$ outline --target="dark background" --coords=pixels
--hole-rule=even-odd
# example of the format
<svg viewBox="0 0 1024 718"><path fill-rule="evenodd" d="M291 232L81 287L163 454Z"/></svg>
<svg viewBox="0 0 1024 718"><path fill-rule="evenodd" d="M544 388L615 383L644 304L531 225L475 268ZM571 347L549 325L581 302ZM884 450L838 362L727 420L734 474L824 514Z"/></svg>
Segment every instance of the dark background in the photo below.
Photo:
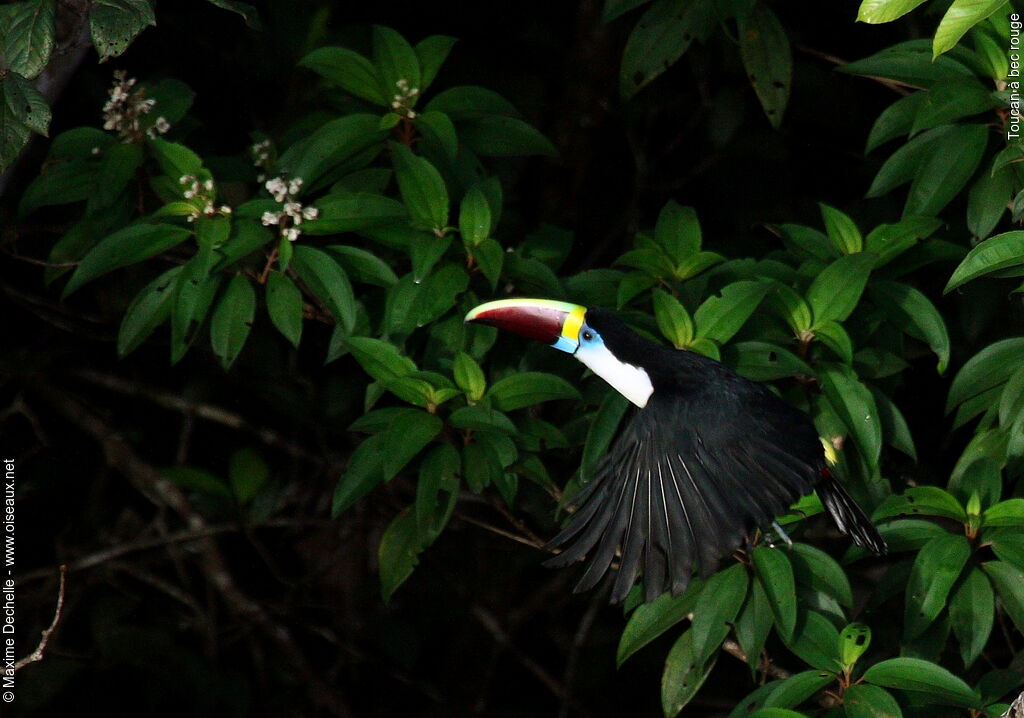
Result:
<svg viewBox="0 0 1024 718"><path fill-rule="evenodd" d="M615 669L614 655L625 618L600 595L572 595L573 572L541 569L541 553L480 527L509 525L492 498L466 496L449 527L388 605L382 604L375 563L381 531L413 497L412 481L397 478L335 521L330 520L330 495L356 438L345 427L358 415L364 378L351 358L321 367L328 332L310 327L301 352L288 352L264 321L228 374L200 347L173 368L159 335L123 361L115 358L118 317L132 293L131 280L85 292L63 305L57 287L43 287L41 266L1 254L0 448L18 460L18 657L29 651L53 616L58 563L70 563L62 622L44 661L17 674L19 715L68 715L86 705L106 715L660 715L659 679L671 634ZM608 265L670 198L698 209L706 248L731 256L761 256L778 246L766 222L820 223L817 201L851 212L864 229L899 217L901 196L865 201L862 195L887 152L862 153L872 121L897 96L884 85L835 72L836 61L857 59L919 33L913 18L876 28L854 23L857 1L773 3L794 45L794 90L780 131L771 129L744 74L734 40L719 31L627 103L618 96L618 63L637 11L603 26L600 2L517 2L330 3L301 0L259 3L265 31L250 31L237 16L196 0L159 3L157 27L146 30L124 56L99 66L91 54L56 105L51 135L81 124L97 125L114 68L143 80L177 77L197 91L186 142L203 156L243 156L256 129L275 136L319 103L312 74L293 66L312 47L336 43L367 52L371 24L391 25L413 42L435 33L460 38L433 89L474 83L502 92L559 148L560 159L516 159L495 163L507 198L500 239L509 243L547 223L574 230L575 242L565 273ZM215 589L201 542L176 540L189 528L130 477L133 459L156 468L184 462L224 474L229 454L244 447L257 449L270 465L272 490L260 498L261 518L240 521L237 513L194 497L194 509L205 517L238 596ZM69 216L57 208L13 229L10 209L46 154L42 140L24 157L5 201L5 243L22 255L43 258ZM900 390L919 444L935 450L923 473L943 463L941 395L927 378ZM755 685L743 663L725 654L687 715L722 715ZM554 530L547 498L524 489L521 516L542 537ZM241 428L173 407L174 401L241 416ZM568 406L545 407L546 420L569 421ZM579 459L571 453L557 468L568 478ZM262 427L281 439L267 443L255 433ZM985 326L960 329L977 340Z"/></svg>

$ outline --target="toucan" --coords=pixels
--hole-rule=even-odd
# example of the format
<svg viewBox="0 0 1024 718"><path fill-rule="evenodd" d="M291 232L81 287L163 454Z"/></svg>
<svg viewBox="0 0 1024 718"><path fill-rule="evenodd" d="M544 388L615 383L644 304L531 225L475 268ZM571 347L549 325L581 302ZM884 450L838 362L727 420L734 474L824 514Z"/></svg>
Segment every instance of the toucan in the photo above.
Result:
<svg viewBox="0 0 1024 718"><path fill-rule="evenodd" d="M711 575L721 559L750 544L758 532L783 531L774 520L799 498L815 490L837 527L857 544L881 555L887 548L884 540L862 509L834 476L828 459L834 447L820 438L810 417L775 394L764 385L742 377L721 362L694 352L662 346L637 334L612 312L549 299L501 299L477 306L467 314L464 321L489 325L550 345L575 357L632 403L631 412L607 454L568 505L573 512L565 528L549 542L549 548L561 551L546 565L565 566L590 557L575 592L596 587L618 556L619 564L610 595L614 604L623 601L641 574L646 602L670 590L674 596L685 592L692 574Z"/></svg>

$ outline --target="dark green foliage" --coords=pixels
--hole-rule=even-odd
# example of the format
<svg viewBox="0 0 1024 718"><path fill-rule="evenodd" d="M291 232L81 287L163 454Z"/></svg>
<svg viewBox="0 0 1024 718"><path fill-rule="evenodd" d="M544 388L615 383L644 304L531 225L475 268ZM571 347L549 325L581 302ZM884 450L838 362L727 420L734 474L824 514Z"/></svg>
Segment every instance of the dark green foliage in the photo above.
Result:
<svg viewBox="0 0 1024 718"><path fill-rule="evenodd" d="M1008 321L979 335L984 298L1009 295L1024 270L1024 233L1010 228L1024 213L1024 145L1008 135L1011 73L1001 53L1011 38L1003 3L952 3L932 38L903 42L841 67L842 72L892 81L906 93L880 114L867 140L867 152L889 152L865 194L871 199L899 192L902 214L810 204L814 224L779 223L770 249L746 258L700 226L697 209L669 199L601 265L569 273L584 238L550 225L522 238L520 208L509 209L503 182L510 158L558 156L556 146L493 88L446 84L445 63L461 47L444 34L411 41L389 27L373 26L366 55L341 45L314 48L297 63L322 102L284 131L253 143L255 166L196 151L174 127L188 122L193 90L173 79L141 83L156 109L133 130L67 129L52 139L43 167L20 195L20 222L57 207L71 218L49 250L46 282L63 281L62 298L70 304L112 285L131 295L118 310L117 355L124 357L159 339L177 364L193 346L228 370L274 341L344 371L345 418L352 445L333 472L331 514L341 526L388 491L387 518L376 550L383 601L396 600L449 525L467 501L496 507L522 542L544 546L527 524L553 527L565 500L593 475L628 406L599 381L522 345L498 345L492 328L463 325L464 312L484 300L511 295L540 295L617 309L633 327L674 347L719 359L809 413L837 463L836 473L871 513L891 548L881 559L823 538L819 500L809 496L781 520L795 543L759 536L714 576L694 578L685 594L642 604L636 589L619 628L617 665L665 650L660 705L670 717L698 698L720 664L729 663L734 717L999 715L1020 683L1020 631L1024 630L1024 330ZM726 35L772 128L792 116L793 59L784 4L760 1L607 0L604 21L628 25L617 85L627 103L697 45ZM53 50L53 2L31 0L2 7L10 26L2 40L7 67L0 81L0 169L13 161L31 132L46 134L50 112L31 83ZM230 456L226 479L189 463L168 468L162 476L193 496L204 515L252 518L275 511L270 464L246 448ZM91 6L91 33L101 58L117 57L155 18L147 0L104 0ZM947 424L923 425L910 391L923 372L946 392ZM859 18L870 23L893 21L921 4L912 0L864 0ZM914 468L941 444L949 459L948 476ZM255 11L245 3L209 0L256 25ZM156 131L157 114L171 124L171 134Z"/></svg>

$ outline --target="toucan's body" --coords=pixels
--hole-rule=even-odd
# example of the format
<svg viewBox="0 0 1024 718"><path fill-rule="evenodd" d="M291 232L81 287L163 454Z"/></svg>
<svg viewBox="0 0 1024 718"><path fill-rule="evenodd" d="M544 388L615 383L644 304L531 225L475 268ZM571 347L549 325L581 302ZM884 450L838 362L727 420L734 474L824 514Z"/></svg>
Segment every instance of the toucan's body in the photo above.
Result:
<svg viewBox="0 0 1024 718"><path fill-rule="evenodd" d="M619 555L619 571L611 594L614 603L622 600L642 573L647 601L670 589L675 595L684 591L694 570L706 576L759 529L767 529L794 501L815 489L837 526L861 545L881 554L886 544L860 508L834 478L826 462L825 451L810 417L780 399L763 385L741 377L721 363L696 353L666 348L638 336L608 311L543 300L503 300L479 306L466 320L492 324L547 343L573 354L635 404L611 450L572 502L576 510L565 529L549 543L562 551L547 564L560 567L591 556L576 591L594 587Z"/></svg>

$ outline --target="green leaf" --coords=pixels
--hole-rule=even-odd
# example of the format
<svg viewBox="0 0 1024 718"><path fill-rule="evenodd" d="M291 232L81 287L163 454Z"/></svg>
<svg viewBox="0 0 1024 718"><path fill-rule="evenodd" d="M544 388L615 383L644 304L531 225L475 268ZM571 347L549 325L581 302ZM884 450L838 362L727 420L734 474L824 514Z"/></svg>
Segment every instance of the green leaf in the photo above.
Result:
<svg viewBox="0 0 1024 718"><path fill-rule="evenodd" d="M914 561L906 591L904 618L904 641L908 642L921 635L936 618L945 606L949 592L961 573L971 553L971 546L963 535L947 535L934 538L924 545Z"/></svg>
<svg viewBox="0 0 1024 718"><path fill-rule="evenodd" d="M577 399L581 398L577 389L559 376L540 372L522 372L505 377L492 384L487 394L494 407L502 411L510 411L546 401L568 398Z"/></svg>
<svg viewBox="0 0 1024 718"><path fill-rule="evenodd" d="M817 670L808 670L790 676L782 680L772 683L773 689L766 697L763 708L758 710L755 714L764 716L773 715L781 717L782 713L767 713L772 709L785 710L787 715L791 714L799 716L803 715L786 710L797 706L809 699L827 686L835 681L835 676L827 671Z"/></svg>
<svg viewBox="0 0 1024 718"><path fill-rule="evenodd" d="M678 265L688 257L700 251L702 240L701 228L695 210L691 207L684 207L671 200L665 204L660 213L655 228L654 241L662 247L673 262Z"/></svg>
<svg viewBox="0 0 1024 718"><path fill-rule="evenodd" d="M192 235L188 230L173 225L163 224L141 224L130 226L109 235L99 242L82 260L69 280L61 296L66 297L85 284L115 269L140 262L163 252L181 243Z"/></svg>
<svg viewBox="0 0 1024 718"><path fill-rule="evenodd" d="M687 0L656 0L639 20L630 34L623 53L620 74L620 93L627 99L651 82L681 57L695 38L703 38L711 29L715 20L713 3Z"/></svg>
<svg viewBox="0 0 1024 718"><path fill-rule="evenodd" d="M169 317L174 302L176 281L184 267L178 266L163 273L140 291L133 300L126 311L119 330L117 346L118 356L123 357L135 349L161 324Z"/></svg>
<svg viewBox="0 0 1024 718"><path fill-rule="evenodd" d="M419 535L424 545L429 544L438 536L454 510L457 501L459 484L457 474L461 466L460 458L457 451L449 444L441 444L432 448L421 461L414 508ZM443 492L448 494L443 506L439 500L439 495Z"/></svg>
<svg viewBox="0 0 1024 718"><path fill-rule="evenodd" d="M884 500L873 513L872 517L873 521L900 515L910 515L939 516L949 518L962 522L966 520L966 514L963 507L952 494L938 487L932 486L920 486L906 489L901 495L891 495Z"/></svg>
<svg viewBox="0 0 1024 718"><path fill-rule="evenodd" d="M875 265L876 269L889 263L902 254L916 245L918 241L932 234L942 223L937 218L917 217L907 217L897 223L879 225L869 233L865 240L865 250L876 254L878 258Z"/></svg>
<svg viewBox="0 0 1024 718"><path fill-rule="evenodd" d="M408 220L408 214L404 205L396 200L378 194L362 192L346 192L329 194L317 200L316 206L319 211L317 219L304 222L302 226L303 234L320 235L364 230L370 228L384 226Z"/></svg>
<svg viewBox="0 0 1024 718"><path fill-rule="evenodd" d="M980 655L988 641L994 621L994 593L989 580L983 572L977 568L971 568L964 581L953 592L949 602L950 622L960 645L960 651L965 669L969 668Z"/></svg>
<svg viewBox="0 0 1024 718"><path fill-rule="evenodd" d="M793 636L796 623L797 611L795 581L792 565L784 552L759 545L753 552L753 563L756 575L767 595L779 634L786 641Z"/></svg>
<svg viewBox="0 0 1024 718"><path fill-rule="evenodd" d="M440 235L448 224L449 198L445 183L437 169L426 159L413 154L409 148L397 143L390 142L393 163L402 197L408 211L414 222L419 228L429 230Z"/></svg>
<svg viewBox="0 0 1024 718"><path fill-rule="evenodd" d="M768 381L781 378L800 375L809 376L813 375L813 370L793 353L777 345L765 342L749 341L736 343L726 347L723 353L726 363L742 376L757 381Z"/></svg>
<svg viewBox="0 0 1024 718"><path fill-rule="evenodd" d="M196 176L200 174L203 168L202 160L198 155L186 146L159 138L148 139L146 145L157 161L164 173L176 183L180 183L181 178L190 175Z"/></svg>
<svg viewBox="0 0 1024 718"><path fill-rule="evenodd" d="M678 714L702 686L715 664L715 658L704 662L695 653L693 643L693 630L687 630L677 640L667 656L662 677L661 690L662 709L666 718L670 718Z"/></svg>
<svg viewBox="0 0 1024 718"><path fill-rule="evenodd" d="M587 432L580 467L580 476L583 481L589 481L595 474L598 466L607 453L612 441L616 435L619 425L629 406L628 400L616 392L607 392Z"/></svg>
<svg viewBox="0 0 1024 718"><path fill-rule="evenodd" d="M934 154L939 143L953 132L955 126L947 125L928 130L914 137L896 151L885 161L873 180L865 196L871 198L883 195L903 184L912 181Z"/></svg>
<svg viewBox="0 0 1024 718"><path fill-rule="evenodd" d="M262 26L258 12L253 6L247 3L236 0L206 0L211 4L217 7L234 12L241 16L250 29L258 31L262 30Z"/></svg>
<svg viewBox="0 0 1024 718"><path fill-rule="evenodd" d="M449 417L448 422L453 428L461 429L498 431L507 434L518 434L516 427L505 414L496 410L480 406L467 406L454 410Z"/></svg>
<svg viewBox="0 0 1024 718"><path fill-rule="evenodd" d="M951 347L949 336L941 314L932 302L920 291L906 284L887 281L873 281L870 290L871 296L885 312L885 316L905 333L927 343L938 358L938 373L944 373L949 363Z"/></svg>
<svg viewBox="0 0 1024 718"><path fill-rule="evenodd" d="M492 288L496 287L501 274L504 262L505 252L501 245L494 239L486 239L472 249L472 255L481 271L491 284Z"/></svg>
<svg viewBox="0 0 1024 718"><path fill-rule="evenodd" d="M467 395L473 401L479 401L484 396L487 385L485 375L477 362L470 356L462 351L456 355L453 365L453 372L456 383Z"/></svg>
<svg viewBox="0 0 1024 718"><path fill-rule="evenodd" d="M135 38L140 33L149 25L156 26L156 21L153 8L147 0L96 0L89 15L92 41L102 61L121 55Z"/></svg>
<svg viewBox="0 0 1024 718"><path fill-rule="evenodd" d="M225 370L231 366L243 347L251 330L255 314L256 294L248 278L243 275L235 275L229 283L224 293L219 300L211 318L210 330L212 347Z"/></svg>
<svg viewBox="0 0 1024 718"><path fill-rule="evenodd" d="M870 57L849 63L838 69L843 72L872 77L879 77L899 81L915 87L927 88L938 80L959 76L973 76L974 72L971 67L948 56L933 58L931 43L926 39L907 41L887 48Z"/></svg>
<svg viewBox="0 0 1024 718"><path fill-rule="evenodd" d="M277 271L273 271L268 275L265 289L268 313L272 323L293 346L298 347L301 338L303 315L303 302L301 293L292 280L287 275Z"/></svg>
<svg viewBox="0 0 1024 718"><path fill-rule="evenodd" d="M946 704L957 705L977 708L981 706L980 698L965 682L941 666L925 660L906 657L901 657L881 661L870 668L864 673L863 678L867 683L890 688L896 688L916 693L923 693L930 699Z"/></svg>
<svg viewBox="0 0 1024 718"><path fill-rule="evenodd" d="M758 1L749 12L739 17L738 24L741 57L748 77L772 126L778 129L788 101L792 79L792 55L789 40L783 26L767 4Z"/></svg>
<svg viewBox="0 0 1024 718"><path fill-rule="evenodd" d="M853 364L853 350L852 341L846 331L841 325L834 321L829 320L815 326L813 331L816 339L826 346L842 360L844 364L849 365Z"/></svg>
<svg viewBox="0 0 1024 718"><path fill-rule="evenodd" d="M490 116L464 122L460 128L459 137L477 154L488 156L525 156L536 155L552 157L558 157L558 151L551 142L533 126L515 117L503 116Z"/></svg>
<svg viewBox="0 0 1024 718"><path fill-rule="evenodd" d="M54 23L56 3L52 0L30 0L12 5L7 20L9 24L1 36L3 54L7 63L7 69L29 79L33 79L45 68L54 47L55 28Z"/></svg>
<svg viewBox="0 0 1024 718"><path fill-rule="evenodd" d="M982 568L991 580L998 596L1001 607L1020 632L1024 632L1024 570L1004 561L991 561L982 564Z"/></svg>
<svg viewBox="0 0 1024 718"><path fill-rule="evenodd" d="M968 30L994 13L1006 4L1006 0L954 0L941 21L935 33L933 47L933 56L938 56L954 47L960 39Z"/></svg>
<svg viewBox="0 0 1024 718"><path fill-rule="evenodd" d="M390 265L373 253L360 248L344 245L329 245L326 249L336 258L348 274L352 275L355 280L387 288L394 285L398 279Z"/></svg>
<svg viewBox="0 0 1024 718"><path fill-rule="evenodd" d="M382 464L383 456L386 452L383 442L383 435L379 434L365 439L352 454L345 472L340 478L334 492L332 504L332 517L338 516L383 481ZM413 409L403 409L400 411L417 411Z"/></svg>
<svg viewBox="0 0 1024 718"><path fill-rule="evenodd" d="M865 150L866 154L885 143L899 136L907 135L911 130L916 115L928 97L926 93L914 92L899 99L883 111L875 121L870 132Z"/></svg>
<svg viewBox="0 0 1024 718"><path fill-rule="evenodd" d="M395 346L383 340L365 337L350 337L347 342L354 357L368 374L376 380L383 383L398 377L406 376L416 371L416 364L406 356L401 355Z"/></svg>
<svg viewBox="0 0 1024 718"><path fill-rule="evenodd" d="M380 106L390 106L390 97L382 89L382 80L375 67L363 56L353 51L339 47L323 47L312 51L300 60L298 65L310 69L331 82L341 87L353 95Z"/></svg>
<svg viewBox="0 0 1024 718"><path fill-rule="evenodd" d="M232 454L229 461L228 480L235 498L240 506L245 506L250 502L266 482L269 476L269 468L265 460L255 451L251 449L243 449Z"/></svg>
<svg viewBox="0 0 1024 718"><path fill-rule="evenodd" d="M807 226L791 224L782 224L775 228L787 248L796 255L820 260L824 262L830 262L841 255L828 236L817 230Z"/></svg>
<svg viewBox="0 0 1024 718"><path fill-rule="evenodd" d="M316 189L346 169L350 171L360 169L372 160L383 147L382 142L388 133L379 128L379 116L367 113L354 113L326 122L307 137L294 143L278 160L277 169L292 178L302 179L304 183L302 191L307 193Z"/></svg>
<svg viewBox="0 0 1024 718"><path fill-rule="evenodd" d="M356 316L355 296L346 274L338 262L324 251L303 245L295 246L292 265L299 276L316 298L327 308L344 331L351 332L355 326Z"/></svg>
<svg viewBox="0 0 1024 718"><path fill-rule="evenodd" d="M884 440L891 446L899 450L916 461L917 456L913 438L905 418L899 409L886 394L872 385L868 385L876 404L879 414Z"/></svg>
<svg viewBox="0 0 1024 718"><path fill-rule="evenodd" d="M947 293L967 282L990 273L1017 266L1024 265L1024 231L1012 231L994 236L980 243L971 250L955 270L944 290Z"/></svg>
<svg viewBox="0 0 1024 718"><path fill-rule="evenodd" d="M913 122L911 133L915 134L925 129L948 124L963 118L991 111L995 105L990 90L975 77L952 77L939 80L932 85L927 92L927 98L920 108Z"/></svg>
<svg viewBox="0 0 1024 718"><path fill-rule="evenodd" d="M840 662L845 672L850 670L867 650L871 642L871 631L868 626L858 623L851 623L845 627L839 635L840 640L839 649Z"/></svg>
<svg viewBox="0 0 1024 718"><path fill-rule="evenodd" d="M455 43L457 42L457 38L440 35L434 35L423 39L415 45L414 50L417 57L421 75L419 88L422 94L432 83Z"/></svg>
<svg viewBox="0 0 1024 718"><path fill-rule="evenodd" d="M813 322L810 308L801 296L791 288L783 284L776 282L769 297L770 304L778 315L782 317L793 331L796 336L800 336L804 332L810 330Z"/></svg>
<svg viewBox="0 0 1024 718"><path fill-rule="evenodd" d="M904 215L918 215L935 216L960 192L977 168L984 154L988 139L988 127L983 124L965 124L954 126L939 138L926 161L920 166L913 180L904 210Z"/></svg>
<svg viewBox="0 0 1024 718"><path fill-rule="evenodd" d="M831 596L844 606L849 608L853 606L852 590L845 572L833 558L821 550L807 544L798 542L792 545L789 556L796 581Z"/></svg>
<svg viewBox="0 0 1024 718"><path fill-rule="evenodd" d="M746 600L736 620L734 628L737 640L747 658L747 663L753 672L760 665L764 646L774 621L774 617L766 594L760 581L752 581L747 595Z"/></svg>
<svg viewBox="0 0 1024 718"><path fill-rule="evenodd" d="M482 87L474 86L457 86L443 91L434 97L426 106L425 110L442 112L456 122L482 118L494 115L519 116L518 112L514 106L498 93Z"/></svg>
<svg viewBox="0 0 1024 718"><path fill-rule="evenodd" d="M694 657L700 664L708 661L717 650L727 635L748 591L749 581L745 567L739 564L735 564L730 567L720 571L708 579L694 607L690 631L691 635L691 649Z"/></svg>
<svg viewBox="0 0 1024 718"><path fill-rule="evenodd" d="M733 337L746 322L757 308L771 287L771 283L763 281L740 281L724 286L720 296L711 296L703 302L694 315L697 336L723 344Z"/></svg>
<svg viewBox="0 0 1024 718"><path fill-rule="evenodd" d="M383 95L390 100L391 96L402 93L399 83L405 83L410 90L422 91L419 62L416 52L412 47L398 32L385 26L375 25L373 29L373 55L374 65L379 68ZM414 97L411 102L416 102Z"/></svg>
<svg viewBox="0 0 1024 718"><path fill-rule="evenodd" d="M1010 171L997 171L993 173L982 173L973 184L968 195L967 221L968 227L974 236L983 239L987 237L998 224L1006 210L1008 201L1014 189L1014 174Z"/></svg>
<svg viewBox="0 0 1024 718"><path fill-rule="evenodd" d="M863 238L858 228L851 218L843 212L823 203L818 203L828 236L841 253L847 255L859 253L863 250Z"/></svg>
<svg viewBox="0 0 1024 718"><path fill-rule="evenodd" d="M396 416L383 437L387 451L382 460L383 478L386 482L399 473L412 458L428 445L445 428L442 420L433 414L417 410L400 414Z"/></svg>
<svg viewBox="0 0 1024 718"><path fill-rule="evenodd" d="M177 363L185 355L195 335L190 338L190 332L201 325L213 303L225 275L220 273L211 275L201 253L195 256L185 267L178 283L177 298L172 308L171 333L171 363Z"/></svg>
<svg viewBox="0 0 1024 718"><path fill-rule="evenodd" d="M867 387L850 373L827 367L821 367L818 371L817 375L825 395L856 441L858 447L871 466L877 465L881 447L881 428L877 409L873 397Z"/></svg>
<svg viewBox="0 0 1024 718"><path fill-rule="evenodd" d="M701 578L693 578L686 592L677 597L672 597L668 591L650 602L642 604L631 614L619 640L616 662L619 668L626 660L640 649L686 618L691 612L705 584Z"/></svg>
<svg viewBox="0 0 1024 718"><path fill-rule="evenodd" d="M44 168L26 189L19 203L18 214L23 217L40 207L75 202L87 199L95 193L99 168L98 164L85 161L61 161ZM4 142L9 135L3 124L6 105L0 101L0 142ZM14 148L15 157L21 148L20 144ZM7 152L5 143L0 152ZM26 129L25 140L29 136ZM0 155L1 160L7 155Z"/></svg>
<svg viewBox="0 0 1024 718"><path fill-rule="evenodd" d="M1009 378L1020 366L1020 358L1024 353L1024 337L1016 337L995 342L989 345L969 359L956 375L950 389L946 405L946 413L969 399L1006 382Z"/></svg>
<svg viewBox="0 0 1024 718"><path fill-rule="evenodd" d="M806 293L806 300L813 313L814 323L811 328L830 320L843 322L855 309L877 258L871 253L856 253L841 257L830 264L817 275Z"/></svg>
<svg viewBox="0 0 1024 718"><path fill-rule="evenodd" d="M889 692L882 688L868 684L856 684L849 687L844 693L844 706L846 718L902 718L902 713L898 703Z"/></svg>
<svg viewBox="0 0 1024 718"><path fill-rule="evenodd" d="M788 649L805 662L818 669L835 673L841 669L839 661L839 633L831 621L819 613L809 610L801 611L791 638L785 641Z"/></svg>
<svg viewBox="0 0 1024 718"><path fill-rule="evenodd" d="M983 514L983 525L987 527L1003 526L1016 527L1024 526L1024 498L1012 498L992 505Z"/></svg>
<svg viewBox="0 0 1024 718"><path fill-rule="evenodd" d="M383 533L379 547L378 556L382 596L385 603L389 602L393 594L411 575L414 568L418 563L418 555L422 546L415 516L410 509L405 509L390 523Z"/></svg>
<svg viewBox="0 0 1024 718"><path fill-rule="evenodd" d="M479 187L475 186L467 191L461 202L459 215L460 233L464 243L468 246L475 246L489 237L491 224L491 215L489 206L485 196Z"/></svg>
<svg viewBox="0 0 1024 718"><path fill-rule="evenodd" d="M657 288L652 295L656 321L663 336L671 342L675 348L680 349L687 347L694 339L694 328L693 321L687 311L677 299L663 290Z"/></svg>
<svg viewBox="0 0 1024 718"><path fill-rule="evenodd" d="M863 0L859 8L857 20L861 22L876 24L889 22L896 19L909 12L925 1L923 0Z"/></svg>

